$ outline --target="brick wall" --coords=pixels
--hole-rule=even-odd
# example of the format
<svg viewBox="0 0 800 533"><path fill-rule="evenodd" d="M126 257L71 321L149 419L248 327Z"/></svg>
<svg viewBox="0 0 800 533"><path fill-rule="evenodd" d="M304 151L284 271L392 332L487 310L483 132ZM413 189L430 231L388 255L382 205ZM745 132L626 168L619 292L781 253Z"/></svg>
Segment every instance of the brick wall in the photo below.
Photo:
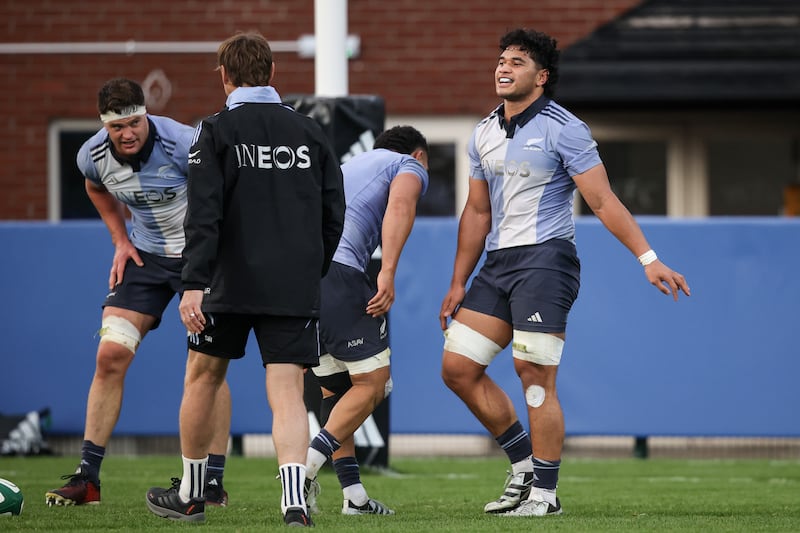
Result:
<svg viewBox="0 0 800 533"><path fill-rule="evenodd" d="M633 6L640 0L507 0L501 4L475 0L349 0L349 32L361 37L361 55L350 62L349 89L350 94L380 94L386 101L387 113L432 115L483 114L495 103L491 80L499 35L516 26L534 27L555 36L563 48ZM6 124L0 130L0 186L5 193L0 198L0 219L47 219L47 130L50 122L57 119L93 119L96 115L96 92L104 80L121 75L140 81L157 68L163 70L172 85L172 96L163 108L150 110L190 123L222 107L224 100L213 54L108 54L0 54L0 70L7 86L0 96L0 115ZM314 32L314 2L310 0L228 0L214 1L188 0L123 2L116 0L85 0L81 2L42 0L3 2L0 8L0 43L160 41L220 41L236 31L257 29L273 41L290 41ZM276 53L277 73L274 86L282 93L314 93L314 59L301 59L294 52Z"/></svg>

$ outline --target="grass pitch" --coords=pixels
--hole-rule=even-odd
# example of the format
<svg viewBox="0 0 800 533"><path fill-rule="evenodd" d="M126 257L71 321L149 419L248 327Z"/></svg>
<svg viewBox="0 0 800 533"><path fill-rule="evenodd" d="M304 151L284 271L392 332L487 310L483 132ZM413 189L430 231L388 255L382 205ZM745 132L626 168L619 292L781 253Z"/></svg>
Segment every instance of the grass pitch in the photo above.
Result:
<svg viewBox="0 0 800 533"><path fill-rule="evenodd" d="M321 513L313 516L317 530L341 531L490 532L499 531L672 531L711 532L800 531L800 457L797 461L632 459L610 460L566 458L561 470L559 492L565 514L541 518L515 518L483 514L483 505L501 494L507 463L501 459L392 459L390 472L362 471L362 479L370 495L397 510L394 516L341 516L342 495L332 469L324 469L318 478L323 489L319 499ZM187 530L197 528L203 532L256 532L285 529L279 509L280 490L275 459L229 457L224 482L231 499L228 508L206 508L206 522L202 525L177 522L153 516L145 506L145 491L152 486L168 487L170 478L181 474L180 456L107 457L102 467L102 505L49 508L44 504L44 491L61 486L60 475L74 471L77 457L0 458L0 477L16 482L25 495L25 509L20 517L0 517L0 531L31 531L54 532Z"/></svg>

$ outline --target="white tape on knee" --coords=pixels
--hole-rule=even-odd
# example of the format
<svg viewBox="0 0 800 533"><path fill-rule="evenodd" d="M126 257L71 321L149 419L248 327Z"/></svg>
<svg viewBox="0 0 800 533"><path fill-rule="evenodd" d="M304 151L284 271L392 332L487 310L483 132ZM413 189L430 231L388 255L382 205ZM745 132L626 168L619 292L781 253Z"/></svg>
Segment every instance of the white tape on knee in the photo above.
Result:
<svg viewBox="0 0 800 533"><path fill-rule="evenodd" d="M124 318L117 316L108 316L103 319L101 329L98 331L101 337L100 342L114 342L126 347L135 353L141 341L141 335L138 329L131 322Z"/></svg>
<svg viewBox="0 0 800 533"><path fill-rule="evenodd" d="M512 347L513 357L522 360L544 365L559 365L564 345L564 341L556 336L546 333L514 330Z"/></svg>
<svg viewBox="0 0 800 533"><path fill-rule="evenodd" d="M393 381L391 377L391 375L386 382L385 385L384 395L384 399L387 398L393 389Z"/></svg>
<svg viewBox="0 0 800 533"><path fill-rule="evenodd" d="M452 320L448 328L444 333L445 337L444 350L462 355L470 359L483 366L489 366L493 359L502 349L498 344L476 331L457 321Z"/></svg>
<svg viewBox="0 0 800 533"><path fill-rule="evenodd" d="M545 398L545 389L538 385L530 385L525 392L526 403L533 408L537 408L541 406L544 402Z"/></svg>

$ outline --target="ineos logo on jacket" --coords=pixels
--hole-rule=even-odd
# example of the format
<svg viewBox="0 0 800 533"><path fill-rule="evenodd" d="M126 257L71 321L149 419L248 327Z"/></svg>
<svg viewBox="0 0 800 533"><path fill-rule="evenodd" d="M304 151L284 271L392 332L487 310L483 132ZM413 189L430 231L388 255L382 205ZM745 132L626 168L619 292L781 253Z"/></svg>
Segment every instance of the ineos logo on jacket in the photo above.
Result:
<svg viewBox="0 0 800 533"><path fill-rule="evenodd" d="M311 159L309 155L309 147L306 145L301 145L295 148L283 145L279 146L272 146L248 145L240 144L235 146L239 167L249 167L263 169L275 169L286 170L296 167L302 169L307 169L311 167Z"/></svg>

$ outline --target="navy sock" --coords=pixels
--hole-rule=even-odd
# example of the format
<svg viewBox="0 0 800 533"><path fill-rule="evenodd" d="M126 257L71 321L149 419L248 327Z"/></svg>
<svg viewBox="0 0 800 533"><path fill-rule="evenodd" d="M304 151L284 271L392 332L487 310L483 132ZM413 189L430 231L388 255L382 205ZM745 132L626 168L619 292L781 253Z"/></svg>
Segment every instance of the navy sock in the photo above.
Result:
<svg viewBox="0 0 800 533"><path fill-rule="evenodd" d="M528 434L524 429L518 420L502 434L495 439L507 455L512 464L516 463L525 459L532 454L532 447L531 440Z"/></svg>
<svg viewBox="0 0 800 533"><path fill-rule="evenodd" d="M334 436L330 434L324 427L311 442L310 447L318 451L327 457L330 458L334 452L338 450L341 446Z"/></svg>
<svg viewBox="0 0 800 533"><path fill-rule="evenodd" d="M224 468L226 460L226 455L208 454L208 460L206 482L207 483L214 479L216 479L219 485L222 485L222 482L224 474Z"/></svg>
<svg viewBox="0 0 800 533"><path fill-rule="evenodd" d="M91 481L99 484L99 477L101 465L105 454L105 447L99 446L88 440L84 440L82 445L80 466L86 473Z"/></svg>
<svg viewBox="0 0 800 533"><path fill-rule="evenodd" d="M551 490L555 490L557 486L559 471L561 460L550 461L539 459L535 457L533 458L534 472L534 477L533 486L539 488Z"/></svg>
<svg viewBox="0 0 800 533"><path fill-rule="evenodd" d="M345 457L333 461L333 466L340 483L342 489L355 484L361 483L358 463L355 457Z"/></svg>

